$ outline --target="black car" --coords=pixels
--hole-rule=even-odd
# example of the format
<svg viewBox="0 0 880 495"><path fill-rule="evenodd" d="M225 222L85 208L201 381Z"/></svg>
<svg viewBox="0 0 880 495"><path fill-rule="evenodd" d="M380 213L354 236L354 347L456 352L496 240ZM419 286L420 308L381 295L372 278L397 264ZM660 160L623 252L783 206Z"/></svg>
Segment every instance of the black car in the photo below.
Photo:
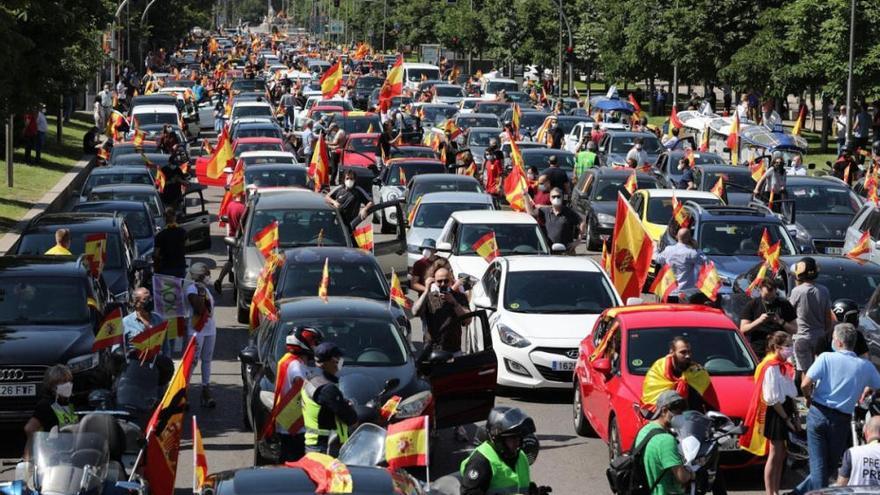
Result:
<svg viewBox="0 0 880 495"><path fill-rule="evenodd" d="M532 137L545 121L546 117L550 115L550 112L535 110L526 110L521 110L520 123L520 135ZM501 118L502 122L507 123L512 121L512 109L508 109L502 114Z"/></svg>
<svg viewBox="0 0 880 495"><path fill-rule="evenodd" d="M472 127L492 127L497 128L501 127L500 120L495 114L487 113L469 113L467 114L458 114L455 118L454 123L457 128L464 131Z"/></svg>
<svg viewBox="0 0 880 495"><path fill-rule="evenodd" d="M331 291L327 303L316 297L282 299L277 302L279 314L278 321L264 320L254 333L248 346L240 354L245 418L254 431L261 432L271 410L277 362L286 351L285 339L294 326L308 326L321 330L324 340L336 343L345 352L345 367L341 370L339 386L344 396L354 404L360 418L365 419L376 413L365 405L376 397L382 403L394 394L403 398L397 410L396 419L402 419L430 413L430 403L434 402L436 426L442 428L484 420L494 403L497 364L484 312L472 313L463 317L473 316L472 324L482 333L486 348L469 354L453 357L448 352L430 362L416 360L415 351L389 307L389 302L339 296L334 297ZM255 444L255 465L276 459L278 450L271 438ZM382 389L387 389L385 395L378 397Z"/></svg>
<svg viewBox="0 0 880 495"><path fill-rule="evenodd" d="M126 224L135 240L139 257L149 259L154 248L154 238L158 228L154 222L148 208L144 202L118 200L116 201L90 201L77 204L72 208L72 212L90 212L119 213L125 218Z"/></svg>
<svg viewBox="0 0 880 495"><path fill-rule="evenodd" d="M721 177L725 188L725 199L727 204L733 206L746 206L752 201L752 193L756 184L747 167L727 165L697 165L694 170L695 185L699 191L711 191Z"/></svg>
<svg viewBox="0 0 880 495"><path fill-rule="evenodd" d="M610 239L613 232L617 207L618 193L622 193L628 201L630 195L623 186L633 173L632 169L620 169L605 167L588 169L572 189L571 203L573 208L583 214L586 219L587 226L586 239L588 249L593 250L601 249L602 242ZM651 174L638 172L636 176L636 180L638 189L654 189L665 188L666 184L659 178Z"/></svg>
<svg viewBox="0 0 880 495"><path fill-rule="evenodd" d="M541 148L537 148L522 149L521 153L527 170L534 165L537 169L539 174L543 174L549 166L549 161L550 157L555 157L559 168L566 172L570 181L573 176L576 158L574 154L568 151L560 149Z"/></svg>
<svg viewBox="0 0 880 495"><path fill-rule="evenodd" d="M158 143L155 141L145 141L139 148L132 142L128 142L122 142L114 143L111 149L108 164L113 164L115 159L121 155L138 154L142 152L149 153L161 153L158 147Z"/></svg>
<svg viewBox="0 0 880 495"><path fill-rule="evenodd" d="M12 248L11 253L21 255L41 255L55 245L55 232L62 227L70 230L71 238L70 252L77 256L83 254L86 236L90 234L107 234L107 252L103 275L106 286L116 301L124 304L129 301L131 292L142 284L142 272L148 265L144 259L140 258L130 230L122 214L104 213L60 213L39 215L30 221Z"/></svg>
<svg viewBox="0 0 880 495"><path fill-rule="evenodd" d="M84 261L72 256L2 256L0 263L0 341L0 423L23 423L30 417L42 392L41 385L46 368L56 364L65 364L74 372L74 404L85 404L88 393L97 388L109 388L111 377L109 358L106 352L92 352L94 337L105 311L111 306L106 288L90 275Z"/></svg>
<svg viewBox="0 0 880 495"><path fill-rule="evenodd" d="M352 102L354 106L363 110L369 110L369 101L370 95L374 89L380 88L384 82L383 78L372 76L359 76L356 81L352 97Z"/></svg>
<svg viewBox="0 0 880 495"><path fill-rule="evenodd" d="M659 155L664 149L658 138L653 134L649 132L640 132L609 130L601 141L598 146L597 157L596 163L600 166L626 166L626 155L634 145L635 139L640 138L642 141L642 150L647 154L647 163L655 163Z"/></svg>
<svg viewBox="0 0 880 495"><path fill-rule="evenodd" d="M111 185L134 184L152 186L155 184L155 178L150 169L141 165L136 165L132 166L97 167L93 169L83 183L79 193L79 202L86 201L92 189L96 187Z"/></svg>
<svg viewBox="0 0 880 495"><path fill-rule="evenodd" d="M284 139L282 127L275 123L266 121L264 122L245 122L234 126L230 139L233 141L239 138L252 137L263 137Z"/></svg>
<svg viewBox="0 0 880 495"><path fill-rule="evenodd" d="M138 151L133 151L129 153L121 153L111 157L108 165L112 167L138 167L149 168L151 163L158 168L165 166L170 162L170 155L165 154L158 151L149 151L142 153Z"/></svg>
<svg viewBox="0 0 880 495"><path fill-rule="evenodd" d="M682 171L678 170L678 163L687 153L682 149L666 150L660 154L654 164L655 173L664 177L666 181L676 187L681 183ZM726 165L729 163L718 153L694 151L694 166L717 165Z"/></svg>

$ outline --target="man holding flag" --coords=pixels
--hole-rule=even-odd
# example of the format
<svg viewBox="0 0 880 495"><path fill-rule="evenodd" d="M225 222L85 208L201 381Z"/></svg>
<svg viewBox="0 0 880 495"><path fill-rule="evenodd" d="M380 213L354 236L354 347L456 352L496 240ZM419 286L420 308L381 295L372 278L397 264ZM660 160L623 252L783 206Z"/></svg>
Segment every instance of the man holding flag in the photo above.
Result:
<svg viewBox="0 0 880 495"><path fill-rule="evenodd" d="M135 351L132 345L132 339L143 332L159 325L164 321L162 316L152 310L153 307L151 293L146 287L140 287L133 292L132 299L133 312L127 315L122 319L125 354L129 355ZM174 364L170 357L170 348L167 338L162 345L160 354L156 357L155 364L159 372L159 384L163 386L168 383L174 371Z"/></svg>
<svg viewBox="0 0 880 495"><path fill-rule="evenodd" d="M563 204L563 190L555 186L550 192L551 206L535 207L527 197L525 203L528 213L535 217L548 240L553 244L563 244L568 252L573 254L576 242L586 231L586 221L575 210L568 206Z"/></svg>
<svg viewBox="0 0 880 495"><path fill-rule="evenodd" d="M692 234L689 228L685 227L679 229L676 237L677 243L668 246L654 258L658 265L669 265L675 276L679 292L695 288L696 286L699 267L706 263L706 257L693 247Z"/></svg>

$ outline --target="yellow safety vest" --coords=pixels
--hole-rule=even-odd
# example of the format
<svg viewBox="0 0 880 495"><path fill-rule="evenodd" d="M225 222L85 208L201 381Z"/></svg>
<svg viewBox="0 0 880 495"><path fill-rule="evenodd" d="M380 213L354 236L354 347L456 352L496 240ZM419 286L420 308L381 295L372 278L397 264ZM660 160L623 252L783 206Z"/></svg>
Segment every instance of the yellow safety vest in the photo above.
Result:
<svg viewBox="0 0 880 495"><path fill-rule="evenodd" d="M314 446L318 444L319 437L330 437L332 430L321 429L319 423L319 415L321 411L321 405L314 401L314 395L318 388L332 382L320 375L306 381L303 391L305 392L300 394L303 402L303 417L305 428L305 446ZM338 418L335 418L336 432L342 445L348 440L349 432L348 425Z"/></svg>

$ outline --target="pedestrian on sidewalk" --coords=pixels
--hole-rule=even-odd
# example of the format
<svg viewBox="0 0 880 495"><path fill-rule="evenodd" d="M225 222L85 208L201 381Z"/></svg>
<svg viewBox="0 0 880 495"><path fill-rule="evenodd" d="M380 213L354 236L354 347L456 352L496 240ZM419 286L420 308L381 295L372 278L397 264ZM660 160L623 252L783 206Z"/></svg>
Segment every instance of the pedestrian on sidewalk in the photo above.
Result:
<svg viewBox="0 0 880 495"><path fill-rule="evenodd" d="M32 163L31 156L32 151L35 147L36 143L38 129L36 112L29 112L24 115L24 126L22 134L24 149L24 161L29 164Z"/></svg>
<svg viewBox="0 0 880 495"><path fill-rule="evenodd" d="M210 391L211 368L216 338L216 322L213 314L214 308L214 300L209 290L210 280L210 271L204 263L196 262L189 268L189 278L194 282L187 287L186 294L192 313L189 324L189 337L196 336L196 345L195 356L201 363L201 406L207 408L213 408L217 405Z"/></svg>
<svg viewBox="0 0 880 495"><path fill-rule="evenodd" d="M45 113L46 109L45 104L41 104L36 116L36 120L37 130L35 142L35 163L41 163L41 153L45 140L46 134L48 130L48 124Z"/></svg>
<svg viewBox="0 0 880 495"><path fill-rule="evenodd" d="M244 199L240 194L231 200L222 214L226 217L227 237L238 238L241 228L241 222L245 210ZM214 287L219 297L222 297L222 283L224 278L232 273L233 263L233 248L227 245L227 259L218 276L214 283Z"/></svg>
<svg viewBox="0 0 880 495"><path fill-rule="evenodd" d="M103 116L103 111L101 105L100 97L95 96L93 104L93 118L95 127L102 131L105 127L105 122Z"/></svg>

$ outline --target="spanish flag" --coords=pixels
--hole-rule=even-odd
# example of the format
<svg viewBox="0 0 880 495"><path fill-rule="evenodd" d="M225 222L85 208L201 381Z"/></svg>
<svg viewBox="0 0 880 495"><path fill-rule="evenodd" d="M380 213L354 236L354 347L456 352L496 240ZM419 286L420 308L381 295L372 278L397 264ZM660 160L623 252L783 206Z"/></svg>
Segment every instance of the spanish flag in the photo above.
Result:
<svg viewBox="0 0 880 495"><path fill-rule="evenodd" d="M261 438L265 438L272 434L275 430L277 416L281 409L279 405L282 401L284 395L283 390L287 375L287 371L291 363L297 360L297 357L289 352L285 352L277 362L274 387L274 396L273 407L269 419L267 420L261 433ZM300 382L297 393L301 390L302 384ZM291 390L295 387L291 386Z"/></svg>
<svg viewBox="0 0 880 495"><path fill-rule="evenodd" d="M381 112L387 112L390 108L392 100L395 96L399 96L403 91L403 59L402 55L398 55L396 61L388 71L386 78L380 89L379 98L379 108Z"/></svg>
<svg viewBox="0 0 880 495"><path fill-rule="evenodd" d="M673 194L672 197L672 216L679 228L686 227L689 223L689 217L687 213L684 209L683 203Z"/></svg>
<svg viewBox="0 0 880 495"><path fill-rule="evenodd" d="M133 144L136 149L141 148L145 139L145 133L139 129L135 129L134 134L133 140Z"/></svg>
<svg viewBox="0 0 880 495"><path fill-rule="evenodd" d="M395 413L402 399L400 396L396 395L390 398L380 409L380 416L387 422Z"/></svg>
<svg viewBox="0 0 880 495"><path fill-rule="evenodd" d="M744 419L744 425L747 429L745 433L739 437L739 444L742 449L757 456L766 456L768 441L764 434L766 423L767 406L763 398L763 381L767 370L773 366L778 366L780 373L794 380L794 366L774 353L770 353L765 356L756 369L754 376L755 383L749 408Z"/></svg>
<svg viewBox="0 0 880 495"><path fill-rule="evenodd" d="M723 175L719 175L718 179L715 184L709 191L717 196L726 204L727 200L726 189Z"/></svg>
<svg viewBox="0 0 880 495"><path fill-rule="evenodd" d="M503 182L503 187L505 196L510 206L513 211L521 212L526 211L526 196L528 189L525 177L519 167L512 167L511 171Z"/></svg>
<svg viewBox="0 0 880 495"><path fill-rule="evenodd" d="M763 263L760 267L755 277L747 288L745 294L750 296L753 290L757 289L761 283L767 276L767 264Z"/></svg>
<svg viewBox="0 0 880 495"><path fill-rule="evenodd" d="M92 351L96 352L102 349L108 348L114 345L118 345L123 344L123 331L122 312L121 308L117 308L105 315L101 323L93 344Z"/></svg>
<svg viewBox="0 0 880 495"><path fill-rule="evenodd" d="M631 92L628 97L629 103L633 106L634 110L632 117L632 121L640 121L642 111L640 105Z"/></svg>
<svg viewBox="0 0 880 495"><path fill-rule="evenodd" d="M337 60L322 76L319 81L323 98L327 99L331 98L338 93L342 85L343 73L341 60Z"/></svg>
<svg viewBox="0 0 880 495"><path fill-rule="evenodd" d="M160 495L173 495L181 435L183 428L183 420L187 410L187 389L195 356L196 339L194 335L190 340L183 354L181 361L160 402L153 414L146 428L146 463L144 467L144 476L147 480L153 494Z"/></svg>
<svg viewBox="0 0 880 495"><path fill-rule="evenodd" d="M781 244L781 239L768 248L764 257L767 266L771 269L773 274L778 273L780 266Z"/></svg>
<svg viewBox="0 0 880 495"><path fill-rule="evenodd" d="M674 357L669 354L656 360L646 374L643 384L641 402L642 407L652 411L661 393L667 390L674 390L683 398L687 400L691 389L702 396L705 401L717 409L717 398L708 372L698 364L693 364L679 376L675 375Z"/></svg>
<svg viewBox="0 0 880 495"><path fill-rule="evenodd" d="M750 160L749 164L749 168L752 179L756 182L760 180L764 175L766 170L762 159L757 161Z"/></svg>
<svg viewBox="0 0 880 495"><path fill-rule="evenodd" d="M677 107L673 106L671 111L669 124L668 127L668 132L669 136L672 136L672 128L679 128L683 127L683 124L678 117L677 112Z"/></svg>
<svg viewBox="0 0 880 495"><path fill-rule="evenodd" d="M181 316L172 316L167 319L166 336L166 340L172 340L186 336L186 318Z"/></svg>
<svg viewBox="0 0 880 495"><path fill-rule="evenodd" d="M267 258L257 278L257 284L251 302L249 317L249 327L251 331L258 326L261 314L267 316L271 321L277 319L277 308L274 302L274 276L276 269L284 260L284 256L276 251L272 251Z"/></svg>
<svg viewBox="0 0 880 495"><path fill-rule="evenodd" d="M513 167L519 169L523 176L525 176L526 172L524 159L518 145L516 143L512 136L510 136L510 156Z"/></svg>
<svg viewBox="0 0 880 495"><path fill-rule="evenodd" d="M731 155L731 162L734 166L739 164L739 139L740 127L739 114L738 112L734 112L732 123L731 122L729 133L726 144L730 151Z"/></svg>
<svg viewBox="0 0 880 495"><path fill-rule="evenodd" d="M708 124L707 124L704 129L701 135L701 140L698 149L702 152L708 152L710 144L709 138L710 140L710 128Z"/></svg>
<svg viewBox="0 0 880 495"><path fill-rule="evenodd" d="M88 234L85 238L85 242L83 254L86 261L90 269L92 276L97 277L101 274L105 265L107 256L107 233L97 233L95 234Z"/></svg>
<svg viewBox="0 0 880 495"><path fill-rule="evenodd" d="M670 294L678 288L677 280L669 264L662 267L660 271L656 274L655 279L649 290L649 291L657 296L662 302L666 302Z"/></svg>
<svg viewBox="0 0 880 495"><path fill-rule="evenodd" d="M471 248L488 263L495 259L496 257L500 256L500 252L494 231L490 231L474 242Z"/></svg>
<svg viewBox="0 0 880 495"><path fill-rule="evenodd" d="M167 321L163 321L157 325L143 331L131 339L131 344L133 348L139 352L141 363L151 359L157 355L166 339Z"/></svg>
<svg viewBox="0 0 880 495"><path fill-rule="evenodd" d="M330 166L330 161L328 149L324 134L321 134L316 143L310 161L307 174L314 184L314 190L319 193L323 187L329 184Z"/></svg>
<svg viewBox="0 0 880 495"><path fill-rule="evenodd" d="M161 169L157 171L155 185L157 189L160 193L164 192L166 186L167 180L164 172Z"/></svg>
<svg viewBox="0 0 880 495"><path fill-rule="evenodd" d="M366 224L355 229L353 233L354 234L354 238L359 248L368 251L372 251L374 247L373 234L373 225L368 221Z"/></svg>
<svg viewBox="0 0 880 495"><path fill-rule="evenodd" d="M800 107L798 115L791 132L792 136L799 136L804 126L806 118L807 108L805 104Z"/></svg>
<svg viewBox="0 0 880 495"><path fill-rule="evenodd" d="M870 230L865 230L854 247L846 253L847 258L860 259L865 254L869 254L873 251L872 247L873 241L870 236Z"/></svg>
<svg viewBox="0 0 880 495"><path fill-rule="evenodd" d="M206 173L209 178L216 179L221 176L229 161L234 159L234 155L228 134L227 128L224 126L221 132L216 145L210 158L206 166Z"/></svg>
<svg viewBox="0 0 880 495"><path fill-rule="evenodd" d="M105 161L109 161L110 156L110 152L105 148L102 146L98 148L97 153L98 158L99 158Z"/></svg>
<svg viewBox="0 0 880 495"><path fill-rule="evenodd" d="M296 377L287 392L283 394L280 393L281 389L278 384L282 384L286 379L286 366L283 373L279 372L276 377L276 383L275 402L269 419L266 423L262 432L262 437L264 438L270 435L275 429L277 424L280 429L294 435L304 427L304 420L301 399L300 401L301 392L305 382L302 378Z"/></svg>
<svg viewBox="0 0 880 495"><path fill-rule="evenodd" d="M208 474L208 469L202 436L197 424L197 419L195 415L192 418L193 465L194 469L193 478L193 493L200 493Z"/></svg>
<svg viewBox="0 0 880 495"><path fill-rule="evenodd" d="M606 272L610 276L612 269L612 262L611 258L610 253L607 248L608 248L608 242L606 241L602 243L601 266Z"/></svg>
<svg viewBox="0 0 880 495"><path fill-rule="evenodd" d="M268 258L271 252L275 250L279 247L279 237L278 224L277 220L274 220L257 233L254 237L254 243L264 257Z"/></svg>
<svg viewBox="0 0 880 495"><path fill-rule="evenodd" d="M720 277L713 262L707 262L701 268L698 277L697 284L697 288L708 298L713 301L717 300L717 295L721 285Z"/></svg>
<svg viewBox="0 0 880 495"><path fill-rule="evenodd" d="M873 174L869 174L865 181L864 188L867 192L867 200L876 205L880 204L880 195L878 195L878 180L876 174L872 173ZM877 169L875 167L875 172Z"/></svg>
<svg viewBox="0 0 880 495"><path fill-rule="evenodd" d="M695 154L693 149L692 148L688 148L685 152L685 156L689 163L690 167L694 167L695 165Z"/></svg>
<svg viewBox="0 0 880 495"><path fill-rule="evenodd" d="M512 109L511 125L513 133L513 135L511 138L511 142L515 142L514 137L518 139L520 134L521 109L518 103L514 103Z"/></svg>
<svg viewBox="0 0 880 495"><path fill-rule="evenodd" d="M386 460L390 469L428 465L428 450L429 416L420 416L415 418L411 418L389 425L385 444Z"/></svg>
<svg viewBox="0 0 880 495"><path fill-rule="evenodd" d="M330 456L322 453L310 452L296 462L286 462L284 466L302 469L311 481L316 485L315 494L341 494L353 492L353 481L350 471L345 464Z"/></svg>
<svg viewBox="0 0 880 495"><path fill-rule="evenodd" d="M421 194L409 209L407 220L407 225L412 226L418 212L422 198Z"/></svg>
<svg viewBox="0 0 880 495"><path fill-rule="evenodd" d="M445 133L448 137L449 140L454 140L463 133L462 129L458 127L452 119L447 119L443 127Z"/></svg>
<svg viewBox="0 0 880 495"><path fill-rule="evenodd" d="M400 280L396 273L396 271L392 269L390 289L390 300L402 308L409 309L412 307L412 302L405 294L402 288Z"/></svg>
<svg viewBox="0 0 880 495"><path fill-rule="evenodd" d="M624 184L624 189L628 192L630 196L636 191L638 187L637 184L636 173L634 170L627 179Z"/></svg>
<svg viewBox="0 0 880 495"><path fill-rule="evenodd" d="M323 269L322 275L318 290L318 295L326 304L328 301L328 291L330 282L329 269L329 258L325 258L325 263Z"/></svg>
<svg viewBox="0 0 880 495"><path fill-rule="evenodd" d="M624 301L629 297L638 297L647 277L651 262L653 251L653 242L639 220L637 215L621 193L618 193L618 200L610 259L611 267L610 275L613 283Z"/></svg>
<svg viewBox="0 0 880 495"><path fill-rule="evenodd" d="M770 241L769 232L766 227L763 230L759 245L758 251L758 255L766 260L768 250L770 249Z"/></svg>

